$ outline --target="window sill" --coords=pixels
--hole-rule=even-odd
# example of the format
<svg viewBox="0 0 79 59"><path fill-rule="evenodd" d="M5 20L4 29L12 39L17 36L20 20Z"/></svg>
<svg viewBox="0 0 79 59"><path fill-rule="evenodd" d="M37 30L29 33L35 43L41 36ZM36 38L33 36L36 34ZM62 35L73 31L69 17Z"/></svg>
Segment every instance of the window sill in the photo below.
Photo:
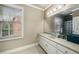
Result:
<svg viewBox="0 0 79 59"><path fill-rule="evenodd" d="M6 41L13 40L22 39L24 37L19 36L18 37L14 37L8 38L0 39L0 41Z"/></svg>

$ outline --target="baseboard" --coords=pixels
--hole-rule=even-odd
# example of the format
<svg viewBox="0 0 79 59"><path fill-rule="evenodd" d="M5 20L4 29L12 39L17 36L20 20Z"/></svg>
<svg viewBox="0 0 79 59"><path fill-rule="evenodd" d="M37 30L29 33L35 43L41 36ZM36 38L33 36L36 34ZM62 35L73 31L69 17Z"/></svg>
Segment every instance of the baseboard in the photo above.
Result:
<svg viewBox="0 0 79 59"><path fill-rule="evenodd" d="M15 52L20 51L24 49L27 49L34 46L38 45L38 43L34 43L32 44L31 44L24 46L16 48L9 50L2 52L0 54L10 54Z"/></svg>

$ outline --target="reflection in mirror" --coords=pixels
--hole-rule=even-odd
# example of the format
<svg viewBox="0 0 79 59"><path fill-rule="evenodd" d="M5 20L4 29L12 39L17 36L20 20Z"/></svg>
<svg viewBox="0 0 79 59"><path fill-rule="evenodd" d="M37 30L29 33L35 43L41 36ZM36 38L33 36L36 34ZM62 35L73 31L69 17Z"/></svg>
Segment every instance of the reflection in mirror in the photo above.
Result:
<svg viewBox="0 0 79 59"><path fill-rule="evenodd" d="M73 17L73 34L78 34L79 36L79 10L76 11L72 13Z"/></svg>

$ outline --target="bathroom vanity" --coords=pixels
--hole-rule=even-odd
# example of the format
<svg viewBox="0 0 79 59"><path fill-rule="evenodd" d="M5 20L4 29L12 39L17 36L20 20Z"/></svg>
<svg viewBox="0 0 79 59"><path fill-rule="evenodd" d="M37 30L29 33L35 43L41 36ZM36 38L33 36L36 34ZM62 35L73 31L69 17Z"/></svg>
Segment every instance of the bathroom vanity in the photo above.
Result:
<svg viewBox="0 0 79 59"><path fill-rule="evenodd" d="M44 50L47 54L78 54L79 52L79 45L68 41L60 38L56 38L56 37L50 34L45 33L41 33L40 35L39 33L39 37L38 41L39 39L39 44Z"/></svg>

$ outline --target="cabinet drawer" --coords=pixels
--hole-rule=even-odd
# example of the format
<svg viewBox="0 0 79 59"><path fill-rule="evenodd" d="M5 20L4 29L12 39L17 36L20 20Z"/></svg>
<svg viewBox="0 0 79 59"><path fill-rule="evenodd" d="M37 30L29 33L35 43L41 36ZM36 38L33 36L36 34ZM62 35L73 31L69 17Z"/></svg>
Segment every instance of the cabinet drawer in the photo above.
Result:
<svg viewBox="0 0 79 59"><path fill-rule="evenodd" d="M54 42L46 38L44 40L53 46L56 47L57 44Z"/></svg>
<svg viewBox="0 0 79 59"><path fill-rule="evenodd" d="M55 47L56 47L56 43L44 37L40 36L39 35L39 40L45 40L43 41L47 42Z"/></svg>
<svg viewBox="0 0 79 59"><path fill-rule="evenodd" d="M60 45L57 45L57 49L58 49L64 53L65 54L77 54L75 52L67 48Z"/></svg>

